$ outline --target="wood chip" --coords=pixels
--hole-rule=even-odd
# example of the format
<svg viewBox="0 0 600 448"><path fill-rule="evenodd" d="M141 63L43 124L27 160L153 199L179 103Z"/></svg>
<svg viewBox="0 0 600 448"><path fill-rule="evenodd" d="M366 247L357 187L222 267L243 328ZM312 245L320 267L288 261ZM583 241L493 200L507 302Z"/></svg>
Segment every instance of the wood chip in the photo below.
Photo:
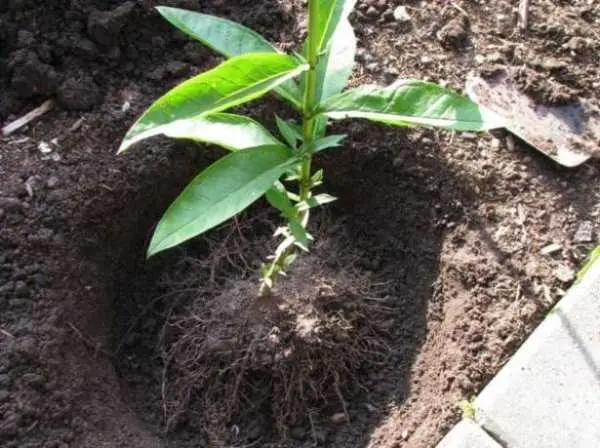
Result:
<svg viewBox="0 0 600 448"><path fill-rule="evenodd" d="M548 245L541 249L541 251L540 251L542 255L548 255L559 251L562 250L562 246L558 244L554 243Z"/></svg>
<svg viewBox="0 0 600 448"><path fill-rule="evenodd" d="M43 115L49 111L54 107L54 102L51 100L46 100L43 104L16 120L8 124L2 128L2 135L7 136L36 119Z"/></svg>
<svg viewBox="0 0 600 448"><path fill-rule="evenodd" d="M520 0L518 10L518 26L521 31L524 32L528 29L529 7L530 0Z"/></svg>

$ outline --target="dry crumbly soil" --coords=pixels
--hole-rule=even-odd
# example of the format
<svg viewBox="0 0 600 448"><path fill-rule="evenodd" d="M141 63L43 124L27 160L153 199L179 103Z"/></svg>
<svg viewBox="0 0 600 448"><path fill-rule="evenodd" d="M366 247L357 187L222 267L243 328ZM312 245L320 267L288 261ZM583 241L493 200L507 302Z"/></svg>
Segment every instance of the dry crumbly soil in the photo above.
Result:
<svg viewBox="0 0 600 448"><path fill-rule="evenodd" d="M234 225L218 229L201 240L145 263L143 250L159 215L196 171L214 159L220 151L156 139L119 158L113 155L125 130L152 99L182 79L218 63L218 57L169 28L153 11L156 1L56 0L52 1L0 0L0 122L10 121L52 96L60 106L17 134L0 138L0 445L8 447L179 447L215 445L215 438L205 423L211 419L190 399L188 414L166 433L161 375L165 337L161 333L175 293L179 304L197 300L182 289L181 284L198 287L193 254L212 260L231 277L215 285L248 281L264 253L263 240L278 219L259 204ZM364 363L351 373L362 387L348 387L343 400L311 409L311 425L301 421L283 435L273 424L272 408L262 408L240 420L219 422L231 430L225 446L327 447L433 447L461 414L459 403L477 393L500 368L571 283L573 273L595 241L599 227L598 160L571 171L560 168L531 149L501 134L476 137L425 130L405 130L360 123L339 123L334 128L351 136L345 148L325 155L316 162L325 169L328 190L341 199L327 211L316 212L314 233L323 244L315 248L313 265L327 268L302 274L333 294L364 291L367 298L384 298L394 315L384 322L380 343L389 348L384 364ZM600 83L600 7L592 1L532 1L529 32L522 36L515 26L514 2L360 0L352 19L360 42L355 82L390 83L398 77L424 77L460 88L469 70L499 66L518 67L519 85L537 101L552 102L594 97ZM180 1L161 2L224 16L253 27L284 48L294 47L304 33L302 1ZM291 114L271 98L242 109L272 123L273 113ZM393 9L404 4L411 21L395 21ZM561 246L555 253L540 253L551 242Z"/></svg>

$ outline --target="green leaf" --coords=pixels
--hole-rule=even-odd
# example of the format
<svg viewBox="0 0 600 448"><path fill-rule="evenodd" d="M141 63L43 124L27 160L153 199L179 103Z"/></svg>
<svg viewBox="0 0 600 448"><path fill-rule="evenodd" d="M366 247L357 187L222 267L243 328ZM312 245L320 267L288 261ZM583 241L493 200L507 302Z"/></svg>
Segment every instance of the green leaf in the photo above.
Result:
<svg viewBox="0 0 600 448"><path fill-rule="evenodd" d="M354 68L356 49L356 38L352 27L347 19L343 19L340 23L336 31L333 35L328 50L318 58L317 71L316 104L319 104L332 96L341 92L346 86L352 74Z"/></svg>
<svg viewBox="0 0 600 448"><path fill-rule="evenodd" d="M284 247L287 248L294 244L303 250L308 252L310 245L314 238L307 231L298 218L290 218L286 226L279 227L274 234L275 237L284 236L285 238L276 251L276 256L281 255L280 248Z"/></svg>
<svg viewBox="0 0 600 448"><path fill-rule="evenodd" d="M308 251L313 237L307 231L300 221L298 215L298 211L290 201L289 194L284 185L278 181L267 191L265 195L270 205L279 210L289 223L287 228L280 228L280 232L287 236L292 236L295 244L303 250ZM289 228L289 234L287 230Z"/></svg>
<svg viewBox="0 0 600 448"><path fill-rule="evenodd" d="M290 165L297 162L288 148L282 145L270 145L233 152L222 158L206 169L193 180L167 210L161 219L153 235L148 252L150 256L188 240L218 225L243 210L264 194Z"/></svg>
<svg viewBox="0 0 600 448"><path fill-rule="evenodd" d="M283 266L286 267L290 266L296 260L297 256L297 254L295 253L291 253L285 257L282 263Z"/></svg>
<svg viewBox="0 0 600 448"><path fill-rule="evenodd" d="M235 57L208 71L186 81L171 90L152 104L129 130L122 143L119 152L123 151L136 142L155 135L169 132L170 128L177 127L180 121L204 116L230 108L257 98L278 85L306 70L308 65L299 65L296 59L286 55L271 53L254 53Z"/></svg>
<svg viewBox="0 0 600 448"><path fill-rule="evenodd" d="M292 218L296 217L297 213L295 208L289 198L288 193L285 187L282 183L278 181L267 191L265 195L267 200L271 206L277 209L282 212L283 216L287 218Z"/></svg>
<svg viewBox="0 0 600 448"><path fill-rule="evenodd" d="M213 50L229 58L250 53L266 53L270 52L283 53L258 33L253 30L235 22L218 17L182 9L158 5L157 10L166 20L186 34L199 41ZM301 107L302 101L302 95L298 86L293 80L287 80L275 90L296 107Z"/></svg>
<svg viewBox="0 0 600 448"><path fill-rule="evenodd" d="M310 198L297 204L298 211L305 211L315 207L321 206L335 201L337 200L337 198L328 194L323 193Z"/></svg>
<svg viewBox="0 0 600 448"><path fill-rule="evenodd" d="M312 175L311 180L311 188L313 188L322 184L323 183L324 173L323 169L319 169Z"/></svg>
<svg viewBox="0 0 600 448"><path fill-rule="evenodd" d="M199 142L218 145L232 151L267 145L278 145L282 144L271 133L260 124L251 118L233 114L218 113L176 122L163 131L167 137L193 140Z"/></svg>
<svg viewBox="0 0 600 448"><path fill-rule="evenodd" d="M314 240L313 236L308 233L306 229L297 218L288 220L288 225L292 235L294 239L294 244L298 247L308 253L312 241Z"/></svg>
<svg viewBox="0 0 600 448"><path fill-rule="evenodd" d="M158 5L157 10L166 20L186 34L199 41L213 50L227 57L231 57L249 53L280 52L277 48L253 30L235 22L222 18L193 11Z"/></svg>
<svg viewBox="0 0 600 448"><path fill-rule="evenodd" d="M317 48L319 52L326 50L334 33L338 30L338 25L345 19L346 19L354 7L356 0L318 0L318 13L319 33L315 37L317 40Z"/></svg>
<svg viewBox="0 0 600 448"><path fill-rule="evenodd" d="M308 145L303 145L302 150L312 154L319 152L328 148L341 146L341 142L348 136L335 134L315 140Z"/></svg>
<svg viewBox="0 0 600 448"><path fill-rule="evenodd" d="M275 118L278 129L281 134L290 147L295 148L297 141L302 140L302 135L298 131L294 124L286 121L282 119L276 115Z"/></svg>
<svg viewBox="0 0 600 448"><path fill-rule="evenodd" d="M321 138L325 137L327 129L328 122L328 118L326 116L322 115L318 115L315 119L315 137L317 138Z"/></svg>
<svg viewBox="0 0 600 448"><path fill-rule="evenodd" d="M479 131L497 128L504 126L504 120L492 112L476 104L464 96L435 84L416 80L408 80L395 83L389 87L365 86L349 90L331 98L318 111L333 119L362 118L399 126L409 126L414 125L445 128L461 131Z"/></svg>

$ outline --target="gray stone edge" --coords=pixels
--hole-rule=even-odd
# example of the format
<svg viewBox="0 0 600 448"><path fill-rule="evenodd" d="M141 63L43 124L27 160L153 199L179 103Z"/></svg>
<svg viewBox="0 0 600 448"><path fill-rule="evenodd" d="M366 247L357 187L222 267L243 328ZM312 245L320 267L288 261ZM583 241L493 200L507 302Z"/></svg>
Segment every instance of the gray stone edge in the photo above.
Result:
<svg viewBox="0 0 600 448"><path fill-rule="evenodd" d="M473 420L465 418L454 426L442 440L438 444L435 448L502 448L502 446L483 428Z"/></svg>
<svg viewBox="0 0 600 448"><path fill-rule="evenodd" d="M577 306L579 297L594 288L600 288L600 260L596 260L582 277L569 289L565 295L550 311L548 315L524 342L510 359L483 389L473 403L475 414L475 420L464 419L457 423L439 443L435 448L462 448L471 447L467 445L451 445L450 442L454 442L457 433L455 430L467 422L476 426L495 444L490 446L505 447L505 443L498 439L491 428L485 429L485 416L478 407L478 402L481 402L480 396L485 394L490 387L494 388L499 381L503 381L504 376L509 379L512 366L520 365L535 352L539 344L543 342L547 334L552 332L559 323L557 319L551 318L559 309L564 310Z"/></svg>

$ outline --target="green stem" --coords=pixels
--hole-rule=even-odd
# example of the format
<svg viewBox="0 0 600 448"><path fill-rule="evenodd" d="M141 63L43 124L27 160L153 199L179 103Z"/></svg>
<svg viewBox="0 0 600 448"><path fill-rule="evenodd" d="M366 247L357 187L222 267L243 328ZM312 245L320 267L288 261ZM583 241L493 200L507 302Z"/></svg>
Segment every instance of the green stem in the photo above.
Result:
<svg viewBox="0 0 600 448"><path fill-rule="evenodd" d="M316 123L313 112L315 108L317 99L316 95L318 78L317 74L318 54L318 44L316 37L319 31L318 10L319 0L309 0L308 5L309 10L308 49L308 56L309 70L307 76L306 89L303 107L303 136L305 145L310 146L315 139ZM308 153L302 163L300 186L300 200L303 201L309 199L311 186L311 162L312 156ZM309 211L307 210L300 216L302 224L306 226L308 221Z"/></svg>
<svg viewBox="0 0 600 448"><path fill-rule="evenodd" d="M318 43L314 37L318 35L318 0L308 0L309 20L308 57L309 69L306 76L306 89L303 104L303 138L305 147L310 147L315 139L316 129L316 122L313 112L315 108L317 99L316 95L318 78L317 74L318 54ZM270 295L275 275L283 269L284 260L294 248L293 243L280 253L272 262L263 275L259 295L264 298ZM300 201L305 201L309 199L311 194L311 170L312 154L306 154L301 163L301 175L299 181L299 193ZM310 213L308 209L299 214L300 221L306 229Z"/></svg>

